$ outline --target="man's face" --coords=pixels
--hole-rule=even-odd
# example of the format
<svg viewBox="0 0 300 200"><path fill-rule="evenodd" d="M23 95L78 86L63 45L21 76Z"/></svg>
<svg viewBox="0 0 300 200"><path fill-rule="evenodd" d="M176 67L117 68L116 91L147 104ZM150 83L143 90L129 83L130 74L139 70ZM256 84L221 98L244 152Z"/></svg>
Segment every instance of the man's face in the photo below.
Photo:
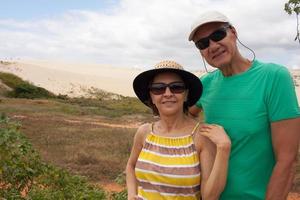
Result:
<svg viewBox="0 0 300 200"><path fill-rule="evenodd" d="M231 64L233 60L237 50L236 43L236 33L234 28L229 26L225 23L214 22L212 23L204 24L198 29L193 38L193 40L198 48L200 48L200 53L211 66L221 69Z"/></svg>

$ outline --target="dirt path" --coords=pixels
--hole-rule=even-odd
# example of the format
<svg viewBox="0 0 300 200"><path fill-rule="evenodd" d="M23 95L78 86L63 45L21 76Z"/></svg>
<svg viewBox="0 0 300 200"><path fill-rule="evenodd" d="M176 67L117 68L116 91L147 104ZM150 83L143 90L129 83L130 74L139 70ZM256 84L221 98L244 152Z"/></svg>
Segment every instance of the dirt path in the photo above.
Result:
<svg viewBox="0 0 300 200"><path fill-rule="evenodd" d="M138 128L139 124L137 123L121 124L112 123L108 122L91 121L84 121L68 119L64 119L65 122L74 123L85 123L93 125L99 125L108 127L117 128Z"/></svg>
<svg viewBox="0 0 300 200"><path fill-rule="evenodd" d="M124 190L125 188L126 190L126 187L122 185L118 184L114 182L103 182L95 184L97 185L105 190L105 191L110 192L120 192Z"/></svg>
<svg viewBox="0 0 300 200"><path fill-rule="evenodd" d="M62 118L61 120L68 123L75 124L83 124L96 125L109 127L114 128L137 128L142 124L139 122L124 121L123 123L109 122L106 120L104 123L103 119L99 119L99 120L92 118L86 118L88 117L81 118L77 117L75 118ZM35 118L35 116L21 115L13 115L12 118L16 119L20 119Z"/></svg>

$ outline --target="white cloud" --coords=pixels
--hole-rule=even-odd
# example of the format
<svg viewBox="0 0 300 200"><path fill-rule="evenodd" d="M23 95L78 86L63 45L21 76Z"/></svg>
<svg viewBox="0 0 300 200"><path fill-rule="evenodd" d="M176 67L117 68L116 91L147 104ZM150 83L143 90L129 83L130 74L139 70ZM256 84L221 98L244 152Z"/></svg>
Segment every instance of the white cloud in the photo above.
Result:
<svg viewBox="0 0 300 200"><path fill-rule="evenodd" d="M204 10L216 9L226 13L236 27L241 40L256 51L257 57L280 63L289 66L300 66L300 45L293 41L296 33L296 22L294 16L287 15L283 9L285 0L274 1L270 0L263 1L259 0L240 1L230 0L184 0L151 0L147 1L133 0L121 0L119 4L108 11L102 13L78 10L69 11L60 16L45 19L36 19L32 21L20 21L0 19L0 56L5 57L27 57L52 60L64 60L72 62L84 62L115 65L116 66L132 66L149 67L163 59L173 59L190 69L202 69L202 61L193 44L188 42L187 38L192 20L196 18L198 14ZM248 51L242 50L246 55Z"/></svg>

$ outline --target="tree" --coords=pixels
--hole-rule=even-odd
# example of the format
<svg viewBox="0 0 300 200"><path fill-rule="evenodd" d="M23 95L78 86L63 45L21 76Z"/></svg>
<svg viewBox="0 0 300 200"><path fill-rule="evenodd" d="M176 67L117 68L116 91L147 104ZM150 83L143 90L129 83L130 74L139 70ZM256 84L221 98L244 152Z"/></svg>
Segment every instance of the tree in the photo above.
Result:
<svg viewBox="0 0 300 200"><path fill-rule="evenodd" d="M295 39L294 38L295 42L297 39L300 44L300 40L299 23L299 19L298 17L300 13L300 0L289 0L286 4L285 2L285 6L284 10L290 15L293 13L297 14L296 15L297 23L297 33Z"/></svg>

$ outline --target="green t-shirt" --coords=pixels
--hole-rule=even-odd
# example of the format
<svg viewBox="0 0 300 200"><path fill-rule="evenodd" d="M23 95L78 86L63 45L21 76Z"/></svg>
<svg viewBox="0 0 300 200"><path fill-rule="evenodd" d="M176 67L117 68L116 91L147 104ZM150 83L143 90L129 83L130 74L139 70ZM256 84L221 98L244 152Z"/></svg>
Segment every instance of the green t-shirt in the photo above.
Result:
<svg viewBox="0 0 300 200"><path fill-rule="evenodd" d="M272 146L271 136L270 123L276 121L291 118L295 118L300 116L300 111L295 92L293 81L288 71L285 67L270 63L266 64L255 60L250 68L245 72L225 78L219 70L207 74L201 78L204 90L200 99L196 105L204 110L205 122L219 124L224 127L232 142L232 148L229 163L228 177L226 187L220 198L222 200L261 200L265 199L266 190L275 162Z"/></svg>

